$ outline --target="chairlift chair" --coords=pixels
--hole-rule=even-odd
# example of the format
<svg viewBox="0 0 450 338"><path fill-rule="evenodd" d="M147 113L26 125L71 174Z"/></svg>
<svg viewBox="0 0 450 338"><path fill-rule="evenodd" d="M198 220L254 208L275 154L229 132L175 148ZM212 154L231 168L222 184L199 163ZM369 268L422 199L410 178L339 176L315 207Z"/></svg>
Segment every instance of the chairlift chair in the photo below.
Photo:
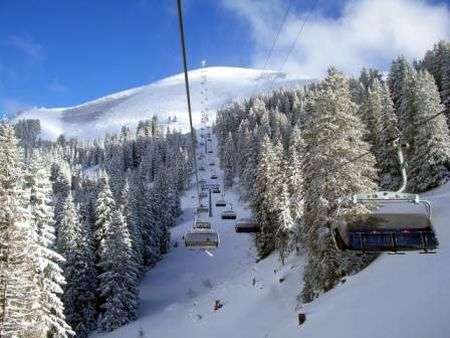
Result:
<svg viewBox="0 0 450 338"><path fill-rule="evenodd" d="M217 206L215 207L226 207L226 202L223 200L217 200L215 205Z"/></svg>
<svg viewBox="0 0 450 338"><path fill-rule="evenodd" d="M208 150L208 153L213 153L213 150L209 149L211 150Z"/></svg>
<svg viewBox="0 0 450 338"><path fill-rule="evenodd" d="M200 185L205 184L206 184L206 180L202 178L201 180L200 178L198 182Z"/></svg>
<svg viewBox="0 0 450 338"><path fill-rule="evenodd" d="M237 218L237 217L236 213L232 210L226 210L221 213L221 219L228 220L233 220Z"/></svg>
<svg viewBox="0 0 450 338"><path fill-rule="evenodd" d="M218 178L219 177L215 174L214 174L210 176L210 179L214 179L214 180Z"/></svg>
<svg viewBox="0 0 450 338"><path fill-rule="evenodd" d="M202 198L206 198L208 196L207 192L203 191L200 191L199 193L199 197Z"/></svg>
<svg viewBox="0 0 450 338"><path fill-rule="evenodd" d="M215 163L214 162L210 162L209 165L210 166L215 166Z"/></svg>
<svg viewBox="0 0 450 338"><path fill-rule="evenodd" d="M209 212L209 208L207 206L200 204L197 208L197 214L203 213L207 213Z"/></svg>
<svg viewBox="0 0 450 338"><path fill-rule="evenodd" d="M193 226L193 229L204 229L202 230L209 229L207 230L211 229L211 224L210 222L202 221L196 221Z"/></svg>
<svg viewBox="0 0 450 338"><path fill-rule="evenodd" d="M199 169L199 171L205 171L205 168L202 166L200 166Z"/></svg>
<svg viewBox="0 0 450 338"><path fill-rule="evenodd" d="M221 191L219 187L215 187L212 189L212 193L218 194L216 193L221 193Z"/></svg>
<svg viewBox="0 0 450 338"><path fill-rule="evenodd" d="M219 244L219 234L211 229L199 229L193 228L187 232L184 236L185 247L189 249L211 250L218 248Z"/></svg>
<svg viewBox="0 0 450 338"><path fill-rule="evenodd" d="M338 224L331 229L336 246L342 250L355 251L365 253L372 253L387 252L400 253L406 251L419 251L423 253L433 253L438 246L438 242L431 221L431 205L429 201L421 199L419 195L403 192L406 186L407 180L405 165L401 148L395 140L394 145L397 149L397 154L402 175L402 185L398 191L386 191L356 194L341 201L340 206L344 203L359 204L412 204L425 206L426 214L408 213L383 213L375 214L371 213L352 215L340 215L338 210Z"/></svg>
<svg viewBox="0 0 450 338"><path fill-rule="evenodd" d="M235 232L238 233L256 233L260 231L259 227L252 219L248 218L243 218L236 222L235 228Z"/></svg>

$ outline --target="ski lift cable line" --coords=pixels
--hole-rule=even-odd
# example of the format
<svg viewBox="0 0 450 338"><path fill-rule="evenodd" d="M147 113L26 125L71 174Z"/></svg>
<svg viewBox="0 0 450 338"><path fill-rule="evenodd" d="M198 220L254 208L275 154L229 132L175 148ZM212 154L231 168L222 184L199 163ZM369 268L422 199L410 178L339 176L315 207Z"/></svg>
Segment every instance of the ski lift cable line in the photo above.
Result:
<svg viewBox="0 0 450 338"><path fill-rule="evenodd" d="M296 44L304 29L312 13L316 7L319 0L315 0L312 6L311 6L307 15L303 21L302 24L299 29L296 36L280 66L277 71L277 73L281 72L290 56L294 49ZM276 79L275 75L267 89L270 89L273 85Z"/></svg>
<svg viewBox="0 0 450 338"><path fill-rule="evenodd" d="M265 60L262 71L262 75L264 75L265 69L266 71L267 66L280 35L289 14L292 5L294 1L295 0L290 0L290 1L284 15L282 20L272 44L268 54ZM253 91L253 95L258 89L259 85L257 83Z"/></svg>
<svg viewBox="0 0 450 338"><path fill-rule="evenodd" d="M281 23L277 32L274 40L267 56L263 67L263 71L265 70L267 66L272 54L277 42L283 27L286 21L290 11L292 5L294 1L295 0L290 0L290 1L287 8Z"/></svg>
<svg viewBox="0 0 450 338"><path fill-rule="evenodd" d="M200 204L200 195L199 180L198 175L196 154L195 143L195 131L193 125L191 104L189 86L189 81L187 65L187 56L185 42L184 29L182 13L182 9L181 0L177 0L177 9L179 25L179 29L181 44L182 56L184 72L185 86L187 102L191 135L191 140L192 152L196 182L197 194L198 203Z"/></svg>
<svg viewBox="0 0 450 338"><path fill-rule="evenodd" d="M308 13L299 30L297 34L295 39L291 45L289 50L286 56L278 70L279 73L282 70L291 54L292 53L297 42L300 36L304 29L304 28L310 17L318 2L318 0L315 0Z"/></svg>
<svg viewBox="0 0 450 338"><path fill-rule="evenodd" d="M351 159L345 163L336 166L325 172L324 174L318 175L315 177L323 177L327 176L333 172L335 172L341 168L356 162L357 161L372 153L373 152L369 151L367 152L355 157L355 158ZM422 126L423 125L443 114L447 111L444 110L430 117L419 123L413 124L414 127ZM389 140L392 141L394 140Z"/></svg>

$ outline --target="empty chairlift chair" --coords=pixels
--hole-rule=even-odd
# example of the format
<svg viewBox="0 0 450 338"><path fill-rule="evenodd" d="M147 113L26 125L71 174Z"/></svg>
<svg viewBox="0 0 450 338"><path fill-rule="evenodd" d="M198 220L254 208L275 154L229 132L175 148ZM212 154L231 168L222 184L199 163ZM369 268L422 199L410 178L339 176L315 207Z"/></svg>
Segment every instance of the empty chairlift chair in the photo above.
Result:
<svg viewBox="0 0 450 338"><path fill-rule="evenodd" d="M213 191L211 192L216 194L217 193L221 193L220 187L215 187L211 190Z"/></svg>
<svg viewBox="0 0 450 338"><path fill-rule="evenodd" d="M253 219L249 218L243 218L238 221L235 226L235 232L238 233L256 233L260 231L260 230L259 226L255 223Z"/></svg>
<svg viewBox="0 0 450 338"><path fill-rule="evenodd" d="M403 193L407 181L406 172L401 149L395 142L394 144L397 148L397 155L399 159L403 182L401 187L397 192L386 191L357 194L345 199L340 203L360 204L382 205L395 203L400 204L422 204L426 210L426 214L410 213L372 213L352 215L338 215L338 222L332 229L334 241L339 249L367 253L391 252L396 253L407 251L419 251L423 253L431 253L439 246L431 222L431 206L430 202L420 199L419 195L407 193Z"/></svg>
<svg viewBox="0 0 450 338"><path fill-rule="evenodd" d="M218 178L219 177L215 174L214 174L210 176L210 179L214 179L214 180Z"/></svg>
<svg viewBox="0 0 450 338"><path fill-rule="evenodd" d="M218 207L224 207L226 206L226 202L223 200L217 200L215 204L217 208Z"/></svg>
<svg viewBox="0 0 450 338"><path fill-rule="evenodd" d="M215 163L214 162L210 162L209 165L210 166L215 166Z"/></svg>
<svg viewBox="0 0 450 338"><path fill-rule="evenodd" d="M199 196L200 198L204 198L208 197L208 193L205 191L200 191Z"/></svg>
<svg viewBox="0 0 450 338"><path fill-rule="evenodd" d="M210 228L211 229L205 229L193 228L187 232L184 236L185 247L189 249L211 250L218 248L219 244L219 234Z"/></svg>
<svg viewBox="0 0 450 338"><path fill-rule="evenodd" d="M229 220L233 220L237 218L236 213L232 210L226 210L221 213L221 219Z"/></svg>

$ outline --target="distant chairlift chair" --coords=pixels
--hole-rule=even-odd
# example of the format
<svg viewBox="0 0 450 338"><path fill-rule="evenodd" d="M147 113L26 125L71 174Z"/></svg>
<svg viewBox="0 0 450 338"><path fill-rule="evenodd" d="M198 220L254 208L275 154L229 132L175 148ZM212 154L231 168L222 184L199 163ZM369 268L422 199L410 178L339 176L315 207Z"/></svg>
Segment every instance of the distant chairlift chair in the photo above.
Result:
<svg viewBox="0 0 450 338"><path fill-rule="evenodd" d="M238 233L256 233L260 231L260 230L259 226L255 223L253 219L247 218L243 218L238 221L235 226L235 232Z"/></svg>
<svg viewBox="0 0 450 338"><path fill-rule="evenodd" d="M431 205L429 201L420 199L420 195L403 192L406 186L407 179L401 146L395 140L394 145L397 149L397 154L400 164L403 184L397 192L386 191L356 194L344 200L340 203L363 204L389 204L396 203L403 204L407 203L424 205L426 209L426 214L408 213L374 213L351 215L338 215L338 224L332 230L334 240L338 249L368 253L391 252L396 253L407 251L421 251L421 253L432 253L439 246L431 221Z"/></svg>
<svg viewBox="0 0 450 338"><path fill-rule="evenodd" d="M189 249L211 250L218 248L220 240L219 239L219 234L211 228L211 224L208 222L201 222L195 221L193 227L184 236L185 247Z"/></svg>
<svg viewBox="0 0 450 338"><path fill-rule="evenodd" d="M235 211L231 210L226 210L221 213L221 219L228 220L233 220L237 218Z"/></svg>
<svg viewBox="0 0 450 338"><path fill-rule="evenodd" d="M215 205L217 206L215 207L226 207L226 202L223 200L217 200Z"/></svg>

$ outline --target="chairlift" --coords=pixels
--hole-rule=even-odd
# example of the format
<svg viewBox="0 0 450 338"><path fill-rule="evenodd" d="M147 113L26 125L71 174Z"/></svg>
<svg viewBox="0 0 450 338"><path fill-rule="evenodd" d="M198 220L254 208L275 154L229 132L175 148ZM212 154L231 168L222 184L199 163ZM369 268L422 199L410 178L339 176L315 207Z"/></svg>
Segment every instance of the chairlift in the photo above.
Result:
<svg viewBox="0 0 450 338"><path fill-rule="evenodd" d="M193 229L211 229L211 224L210 222L202 221L196 221L193 226Z"/></svg>
<svg viewBox="0 0 450 338"><path fill-rule="evenodd" d="M200 204L197 208L197 214L203 213L207 213L209 212L209 208L207 206Z"/></svg>
<svg viewBox="0 0 450 338"><path fill-rule="evenodd" d="M209 152L207 153L213 153L213 150L211 149L207 151Z"/></svg>
<svg viewBox="0 0 450 338"><path fill-rule="evenodd" d="M201 191L200 190L199 195L200 198L204 198L208 197L208 196L207 192L203 191Z"/></svg>
<svg viewBox="0 0 450 338"><path fill-rule="evenodd" d="M433 253L438 246L438 242L431 221L431 205L429 201L421 199L419 195L403 192L407 184L406 167L401 148L396 139L393 144L396 148L402 176L402 185L398 191L386 191L356 194L341 201L340 206L344 203L356 204L377 204L381 205L394 203L401 204L422 204L426 210L426 214L410 213L390 213L347 215L338 215L338 224L331 229L336 246L342 250L355 251L365 253L375 253L386 252L401 253L405 251L420 251L420 253Z"/></svg>
<svg viewBox="0 0 450 338"><path fill-rule="evenodd" d="M206 184L206 180L202 178L203 179L199 179L198 183L201 185L202 184Z"/></svg>
<svg viewBox="0 0 450 338"><path fill-rule="evenodd" d="M219 177L215 174L214 174L210 176L210 179L214 179L214 180L218 178Z"/></svg>
<svg viewBox="0 0 450 338"><path fill-rule="evenodd" d="M214 162L210 162L209 165L210 166L215 166L215 163Z"/></svg>
<svg viewBox="0 0 450 338"><path fill-rule="evenodd" d="M256 233L260 231L260 228L252 219L248 218L242 218L236 223L235 228L235 232L238 233Z"/></svg>
<svg viewBox="0 0 450 338"><path fill-rule="evenodd" d="M201 171L205 171L205 168L202 166L200 166L198 170Z"/></svg>
<svg viewBox="0 0 450 338"><path fill-rule="evenodd" d="M221 213L221 219L232 220L237 218L237 217L236 213L232 210L226 210Z"/></svg>
<svg viewBox="0 0 450 338"><path fill-rule="evenodd" d="M185 247L189 249L193 249L210 250L218 248L219 244L219 234L211 229L195 229L195 228L188 231L184 236Z"/></svg>
<svg viewBox="0 0 450 338"><path fill-rule="evenodd" d="M223 200L217 200L215 204L217 208L218 207L224 207L226 206L226 202Z"/></svg>
<svg viewBox="0 0 450 338"><path fill-rule="evenodd" d="M219 187L215 187L212 189L212 193L218 194L216 193L221 193L221 191Z"/></svg>

